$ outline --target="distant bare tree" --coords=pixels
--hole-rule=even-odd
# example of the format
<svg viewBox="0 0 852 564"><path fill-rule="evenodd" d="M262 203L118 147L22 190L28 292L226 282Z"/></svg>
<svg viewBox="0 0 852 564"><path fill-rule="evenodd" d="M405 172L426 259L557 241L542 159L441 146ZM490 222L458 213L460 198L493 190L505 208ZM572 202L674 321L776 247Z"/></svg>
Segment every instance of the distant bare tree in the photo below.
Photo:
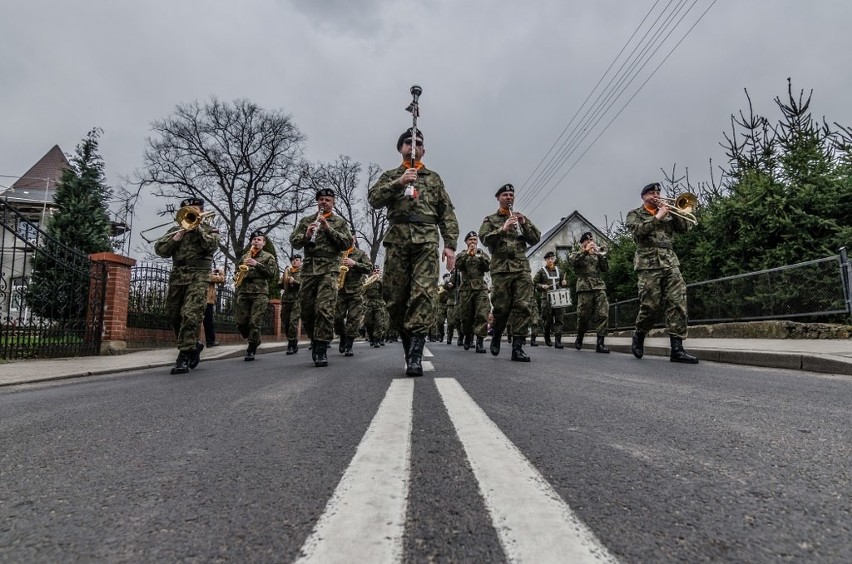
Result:
<svg viewBox="0 0 852 564"><path fill-rule="evenodd" d="M365 199L363 206L365 216L364 227L363 231L359 231L359 235L369 248L369 253L372 263L376 265L381 251L382 251L382 242L388 230L389 226L386 213L386 208L374 209ZM375 163L370 163L367 170L366 187L365 192L377 181L383 170Z"/></svg>
<svg viewBox="0 0 852 564"><path fill-rule="evenodd" d="M152 124L153 137L146 140L145 170L137 176L140 187L148 187L154 195L168 198L171 206L175 200L189 196L202 197L207 203L205 211L216 211L216 225L225 236L219 248L225 256L235 263L247 243L248 236L254 229L262 229L269 233L283 230L292 225L291 217L301 214L312 201L305 193L309 185L304 173L307 169L303 157L304 137L290 117L279 110L265 110L245 98L223 103L214 97L203 105L196 102L178 105L172 115Z"/></svg>

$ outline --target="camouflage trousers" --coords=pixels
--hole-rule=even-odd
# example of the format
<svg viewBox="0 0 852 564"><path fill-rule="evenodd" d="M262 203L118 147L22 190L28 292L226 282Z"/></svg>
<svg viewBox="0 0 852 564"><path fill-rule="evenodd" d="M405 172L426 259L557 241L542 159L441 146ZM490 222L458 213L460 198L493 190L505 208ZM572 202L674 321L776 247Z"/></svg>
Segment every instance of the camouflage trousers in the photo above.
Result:
<svg viewBox="0 0 852 564"><path fill-rule="evenodd" d="M442 304L438 303L436 307L435 323L433 331L435 335L443 335L446 321L447 317L447 304Z"/></svg>
<svg viewBox="0 0 852 564"><path fill-rule="evenodd" d="M561 335L563 331L564 319L564 312L563 308L555 308L551 307L550 301L545 293L540 302L540 326L545 334Z"/></svg>
<svg viewBox="0 0 852 564"><path fill-rule="evenodd" d="M535 336L541 334L542 330L542 321L540 312L539 307L533 307L531 312L530 329L531 336ZM534 303L536 304L540 303L540 297L534 297Z"/></svg>
<svg viewBox="0 0 852 564"><path fill-rule="evenodd" d="M337 284L338 272L336 270L326 274L303 274L299 294L301 316L303 327L310 339L319 341L328 342L334 338L334 321L337 297Z"/></svg>
<svg viewBox="0 0 852 564"><path fill-rule="evenodd" d="M298 301L281 301L281 329L289 340L298 340L298 325L300 317L300 305Z"/></svg>
<svg viewBox="0 0 852 564"><path fill-rule="evenodd" d="M526 336L531 322L534 305L534 288L529 272L518 272L516 273L500 273L491 275L493 287L491 297L494 320L494 332L502 335L507 325L511 327L512 335L521 336Z"/></svg>
<svg viewBox="0 0 852 564"><path fill-rule="evenodd" d="M485 337L487 333L488 314L489 314L491 307L487 290L484 289L480 290L461 290L460 297L459 316L463 333L469 336L474 335L478 337Z"/></svg>
<svg viewBox="0 0 852 564"><path fill-rule="evenodd" d="M248 293L238 292L236 297L234 318L238 329L243 338L247 338L248 344L256 348L261 342L261 328L263 324L263 320L268 308L269 301L268 294L262 293Z"/></svg>
<svg viewBox="0 0 852 564"><path fill-rule="evenodd" d="M458 315L459 307L456 303L448 303L446 309L446 321L447 331L454 330L461 331Z"/></svg>
<svg viewBox="0 0 852 564"><path fill-rule="evenodd" d="M387 328L387 314L384 302L376 301L372 301L365 304L365 309L364 322L367 332L368 338L384 338Z"/></svg>
<svg viewBox="0 0 852 564"><path fill-rule="evenodd" d="M167 316L176 336L176 343L178 351L194 351L198 340L198 331L206 308L207 278L205 277L185 285L170 285L166 301L166 310Z"/></svg>
<svg viewBox="0 0 852 564"><path fill-rule="evenodd" d="M392 244L386 246L385 271L383 277L383 296L387 306L391 326L402 335L426 336L432 324L434 306L433 289L439 274L439 259L436 245L433 243L400 245Z"/></svg>
<svg viewBox="0 0 852 564"><path fill-rule="evenodd" d="M353 337L357 337L365 315L364 298L362 293L352 293L350 294L338 293L336 306L335 323L335 333L340 336Z"/></svg>
<svg viewBox="0 0 852 564"><path fill-rule="evenodd" d="M595 331L598 336L606 336L608 332L608 317L609 305L605 289L598 290L584 291L577 291L577 326L578 332L585 333L588 329L592 319L596 319Z"/></svg>
<svg viewBox="0 0 852 564"><path fill-rule="evenodd" d="M665 319L667 331L672 336L686 338L687 332L686 286L678 267L664 269L644 270L637 271L638 281L638 292L640 305L636 320L636 330L643 332L647 332L653 327L658 313L665 306Z"/></svg>

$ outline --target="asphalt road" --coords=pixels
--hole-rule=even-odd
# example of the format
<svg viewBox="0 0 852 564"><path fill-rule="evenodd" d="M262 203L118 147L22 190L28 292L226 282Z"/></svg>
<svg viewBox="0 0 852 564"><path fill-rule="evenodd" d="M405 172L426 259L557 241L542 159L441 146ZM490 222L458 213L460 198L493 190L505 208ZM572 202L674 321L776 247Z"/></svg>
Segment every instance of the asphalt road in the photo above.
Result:
<svg viewBox="0 0 852 564"><path fill-rule="evenodd" d="M126 561L342 561L465 562L617 560L623 562L852 562L852 377L717 364L675 365L663 358L527 347L532 364L509 362L507 344L499 358L429 342L429 370L423 378L405 379L400 344L373 350L360 342L352 359L332 352L328 369L314 369L308 351L260 355L253 364L237 359L204 362L187 376L173 376L161 369L0 389L0 562Z"/></svg>

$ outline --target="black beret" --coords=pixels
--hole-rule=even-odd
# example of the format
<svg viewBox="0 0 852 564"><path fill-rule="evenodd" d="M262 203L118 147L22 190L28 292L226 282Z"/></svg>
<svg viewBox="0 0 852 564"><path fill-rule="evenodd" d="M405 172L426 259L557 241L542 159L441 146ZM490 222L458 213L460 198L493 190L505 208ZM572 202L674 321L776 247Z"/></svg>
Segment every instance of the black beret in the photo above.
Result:
<svg viewBox="0 0 852 564"><path fill-rule="evenodd" d="M588 231L581 235L579 242L582 243L587 240L592 240L593 236L592 232Z"/></svg>
<svg viewBox="0 0 852 564"><path fill-rule="evenodd" d="M499 197L500 194L506 192L510 192L514 193L514 188L512 184L508 183L500 187L495 194L495 197Z"/></svg>
<svg viewBox="0 0 852 564"><path fill-rule="evenodd" d="M550 258L556 258L556 253L553 251L548 251L544 256L545 259Z"/></svg>
<svg viewBox="0 0 852 564"><path fill-rule="evenodd" d="M478 235L476 231L471 231L467 233L464 239L466 242L469 238L474 237L478 238Z"/></svg>
<svg viewBox="0 0 852 564"><path fill-rule="evenodd" d="M412 137L412 128L409 128L401 134L398 139L396 147L399 152L403 144L406 140ZM422 131L419 129L417 129L416 134L416 138L422 142L424 139Z"/></svg>
<svg viewBox="0 0 852 564"><path fill-rule="evenodd" d="M185 199L180 202L180 207L192 206L195 207L203 208L204 204L204 200L194 197L190 197Z"/></svg>
<svg viewBox="0 0 852 564"><path fill-rule="evenodd" d="M302 255L300 254L294 254L290 256L290 260L292 261L297 259L301 260L302 259Z"/></svg>
<svg viewBox="0 0 852 564"><path fill-rule="evenodd" d="M333 189L327 188L321 188L316 191L316 198L314 199L318 200L320 197L325 196L335 197L335 193Z"/></svg>
<svg viewBox="0 0 852 564"><path fill-rule="evenodd" d="M641 195L643 196L647 193L651 191L657 190L661 190L661 185L657 182L649 184L642 188Z"/></svg>
<svg viewBox="0 0 852 564"><path fill-rule="evenodd" d="M265 238L266 240L266 233L258 229L258 230L253 231L250 235L250 240L260 236Z"/></svg>

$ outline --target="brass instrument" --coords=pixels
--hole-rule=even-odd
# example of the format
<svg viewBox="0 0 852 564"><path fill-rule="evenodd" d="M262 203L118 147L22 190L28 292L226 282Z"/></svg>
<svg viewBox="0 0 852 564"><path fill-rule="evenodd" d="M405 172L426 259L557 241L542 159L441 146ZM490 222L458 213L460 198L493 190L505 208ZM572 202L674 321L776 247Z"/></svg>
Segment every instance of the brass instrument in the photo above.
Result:
<svg viewBox="0 0 852 564"><path fill-rule="evenodd" d="M343 254L341 259L341 263L339 269L339 274L337 284L338 289L342 289L345 284L345 279L347 274L350 268L343 263L348 258L354 247L347 250Z"/></svg>
<svg viewBox="0 0 852 564"><path fill-rule="evenodd" d="M197 208L193 206L184 206L177 212L173 222L166 222L144 230L140 232L140 236L148 243L152 243L157 239L148 239L144 234L154 230L175 223L179 224L182 230L191 231L196 229L203 223L209 222L217 213L213 211L203 212L199 213Z"/></svg>
<svg viewBox="0 0 852 564"><path fill-rule="evenodd" d="M693 213L698 206L698 197L694 194L689 192L685 192L674 198L659 197L655 199L656 207L667 207L671 213L695 225L699 222Z"/></svg>
<svg viewBox="0 0 852 564"><path fill-rule="evenodd" d="M250 267L244 263L245 261L256 256L260 251L260 249L256 249L252 246L247 253L243 257L240 264L238 266L233 279L235 288L239 288L243 281Z"/></svg>
<svg viewBox="0 0 852 564"><path fill-rule="evenodd" d="M362 287L366 289L367 288L373 284L381 278L381 273L374 273L371 275L363 282Z"/></svg>
<svg viewBox="0 0 852 564"><path fill-rule="evenodd" d="M607 255L608 249L606 246L599 246L592 241L588 246L587 244L585 250L590 254L603 257Z"/></svg>
<svg viewBox="0 0 852 564"><path fill-rule="evenodd" d="M284 269L282 276L281 284L285 289L289 288L289 284L291 279L290 275L291 269L289 266Z"/></svg>

